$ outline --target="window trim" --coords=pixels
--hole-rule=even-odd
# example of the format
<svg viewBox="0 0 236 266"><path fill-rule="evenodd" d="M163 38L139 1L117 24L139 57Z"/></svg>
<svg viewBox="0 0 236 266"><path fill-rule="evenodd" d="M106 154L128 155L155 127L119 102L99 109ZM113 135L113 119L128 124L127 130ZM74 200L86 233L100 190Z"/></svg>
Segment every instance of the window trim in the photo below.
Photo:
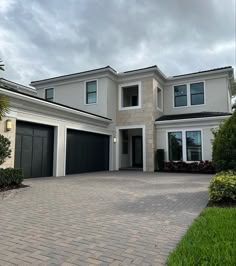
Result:
<svg viewBox="0 0 236 266"><path fill-rule="evenodd" d="M196 107L200 107L206 105L206 91L205 86L206 88L205 80L196 80L198 81L186 82L180 83L172 85L172 94L173 108L179 108ZM190 84L194 84L196 83L203 83L204 95L204 103L202 104L195 105L191 105L191 95ZM187 105L185 106L175 106L175 88L176 86L180 86L182 85L186 85L187 89Z"/></svg>
<svg viewBox="0 0 236 266"><path fill-rule="evenodd" d="M159 86L157 86L156 89L156 106L157 110L163 112L164 97L163 92L163 88ZM161 107L162 108L158 107L158 89L162 90L161 91Z"/></svg>
<svg viewBox="0 0 236 266"><path fill-rule="evenodd" d="M48 88L44 88L44 99L48 101L54 102L55 98L55 88L53 87L46 87ZM46 91L50 89L53 89L53 96L52 100L48 100L46 97Z"/></svg>
<svg viewBox="0 0 236 266"><path fill-rule="evenodd" d="M91 80L86 80L84 83L84 105L97 105L98 103L98 79L93 79ZM94 103L87 103L87 83L89 82L93 82L96 81L96 102Z"/></svg>
<svg viewBox="0 0 236 266"><path fill-rule="evenodd" d="M166 130L166 143L167 157L167 161L170 162L169 157L169 146L168 137L168 133L173 132L182 132L182 150L183 160L181 161L189 163L194 162L200 162L198 161L188 161L187 158L187 149L186 132L189 131L200 131L201 133L201 152L202 157L201 161L204 161L204 146L203 129L201 128L187 128L183 129L179 128L178 129L174 128L176 129L170 129ZM180 161L172 161L175 162L182 162Z"/></svg>
<svg viewBox="0 0 236 266"><path fill-rule="evenodd" d="M126 110L140 109L141 107L142 100L142 96L141 92L142 90L141 85L141 81L137 81L139 82L135 82L125 83L119 84L118 91L118 102L119 100L118 109L119 111ZM122 104L122 100L123 94L122 89L123 87L136 86L134 85L138 86L138 104L137 106L133 106L123 107Z"/></svg>

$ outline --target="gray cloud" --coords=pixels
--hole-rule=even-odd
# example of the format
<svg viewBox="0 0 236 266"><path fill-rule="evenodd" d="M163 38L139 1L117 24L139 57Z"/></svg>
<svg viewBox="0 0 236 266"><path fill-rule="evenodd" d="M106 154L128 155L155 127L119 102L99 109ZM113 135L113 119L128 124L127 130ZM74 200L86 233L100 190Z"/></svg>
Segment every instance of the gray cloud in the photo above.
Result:
<svg viewBox="0 0 236 266"><path fill-rule="evenodd" d="M6 65L5 77L24 84L28 84L32 80L81 71L94 68L110 65L118 71L123 71L157 64L166 75L173 75L228 65L235 65L235 0L224 2L217 0L200 1L190 0L150 0L146 1L140 0L69 0L65 1L59 0L0 0L0 54Z"/></svg>

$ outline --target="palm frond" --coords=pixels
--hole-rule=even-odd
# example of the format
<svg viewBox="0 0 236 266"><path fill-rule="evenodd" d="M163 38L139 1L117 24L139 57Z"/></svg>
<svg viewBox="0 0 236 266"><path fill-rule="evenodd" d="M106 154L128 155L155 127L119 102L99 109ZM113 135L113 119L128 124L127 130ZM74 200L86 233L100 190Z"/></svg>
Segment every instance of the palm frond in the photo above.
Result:
<svg viewBox="0 0 236 266"><path fill-rule="evenodd" d="M7 97L2 95L0 95L0 120L2 120L3 116L7 115L5 114L9 112L9 101Z"/></svg>
<svg viewBox="0 0 236 266"><path fill-rule="evenodd" d="M4 71L4 65L2 60L0 58L0 70Z"/></svg>

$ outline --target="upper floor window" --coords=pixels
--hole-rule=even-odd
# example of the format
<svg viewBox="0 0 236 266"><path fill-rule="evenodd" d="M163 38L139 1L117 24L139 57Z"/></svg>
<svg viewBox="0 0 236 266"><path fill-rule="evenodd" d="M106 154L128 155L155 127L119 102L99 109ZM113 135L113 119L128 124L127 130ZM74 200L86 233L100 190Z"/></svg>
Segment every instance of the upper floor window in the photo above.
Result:
<svg viewBox="0 0 236 266"><path fill-rule="evenodd" d="M86 82L86 104L93 104L97 103L97 82L96 80L94 81L90 81Z"/></svg>
<svg viewBox="0 0 236 266"><path fill-rule="evenodd" d="M157 107L159 110L163 110L163 93L161 88L157 87Z"/></svg>
<svg viewBox="0 0 236 266"><path fill-rule="evenodd" d="M204 83L202 82L198 82L200 83L194 83L190 84L190 89L191 101L191 105L197 105L204 104Z"/></svg>
<svg viewBox="0 0 236 266"><path fill-rule="evenodd" d="M45 89L45 99L49 101L53 101L54 99L54 88L47 88L49 89Z"/></svg>
<svg viewBox="0 0 236 266"><path fill-rule="evenodd" d="M205 103L204 97L205 98L204 86L204 82L196 82L198 83L194 83L178 85L174 86L174 107L181 107L188 106L201 105Z"/></svg>
<svg viewBox="0 0 236 266"><path fill-rule="evenodd" d="M187 106L187 85L179 85L174 87L174 97L175 107L186 106Z"/></svg>
<svg viewBox="0 0 236 266"><path fill-rule="evenodd" d="M119 108L120 110L131 109L140 108L141 104L141 86L140 82L136 83L132 83L121 85L119 87Z"/></svg>

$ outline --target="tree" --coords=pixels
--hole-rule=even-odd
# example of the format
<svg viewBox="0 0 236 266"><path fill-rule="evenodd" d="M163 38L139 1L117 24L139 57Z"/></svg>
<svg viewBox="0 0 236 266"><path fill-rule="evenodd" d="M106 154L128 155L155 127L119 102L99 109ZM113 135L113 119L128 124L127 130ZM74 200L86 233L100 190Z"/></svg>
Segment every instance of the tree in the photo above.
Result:
<svg viewBox="0 0 236 266"><path fill-rule="evenodd" d="M227 170L231 169L236 171L236 112L233 112L232 116L224 121L220 126L218 130L214 131L213 132L214 136L213 145L213 161L217 171Z"/></svg>
<svg viewBox="0 0 236 266"><path fill-rule="evenodd" d="M4 65L2 60L0 58L0 70L4 71Z"/></svg>
<svg viewBox="0 0 236 266"><path fill-rule="evenodd" d="M4 163L7 158L11 158L11 152L10 145L11 143L8 138L7 138L2 135L0 135L0 165Z"/></svg>

